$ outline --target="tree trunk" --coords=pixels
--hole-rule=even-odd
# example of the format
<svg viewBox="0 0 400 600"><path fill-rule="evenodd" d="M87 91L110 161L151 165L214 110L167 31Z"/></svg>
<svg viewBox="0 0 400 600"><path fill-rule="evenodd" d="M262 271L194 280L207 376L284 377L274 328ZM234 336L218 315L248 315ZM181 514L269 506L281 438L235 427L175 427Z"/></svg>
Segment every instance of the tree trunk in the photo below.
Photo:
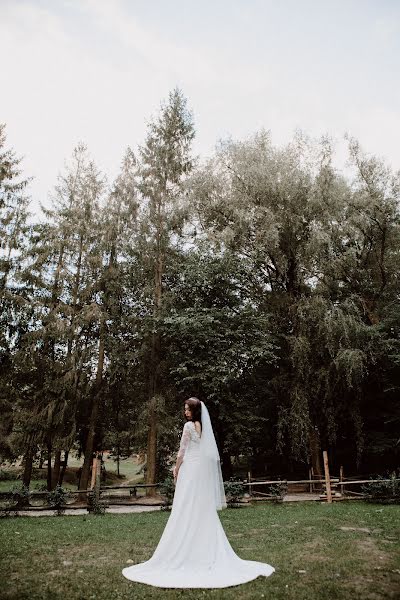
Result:
<svg viewBox="0 0 400 600"><path fill-rule="evenodd" d="M62 467L59 476L58 481L58 485L62 486L63 481L65 473L67 467L69 451L67 450L66 449L64 456L64 460L62 463Z"/></svg>
<svg viewBox="0 0 400 600"><path fill-rule="evenodd" d="M311 465L313 469L314 474L318 476L319 480L323 477L323 473L322 469L320 453L320 443L318 429L315 427L310 430L309 437L309 445L311 457Z"/></svg>
<svg viewBox="0 0 400 600"><path fill-rule="evenodd" d="M99 403L99 399L97 394L94 394L89 424L89 428L84 455L84 461L81 474L79 488L81 490L87 490L90 476L90 471L93 459L95 432L97 422Z"/></svg>
<svg viewBox="0 0 400 600"><path fill-rule="evenodd" d="M105 349L104 336L105 338L105 326L104 319L102 316L101 320L99 338L99 352L96 378L93 391L93 398L90 418L88 435L87 437L82 470L79 487L80 490L87 490L88 486L91 466L93 461L94 443L97 423L99 410L100 395L104 365Z"/></svg>
<svg viewBox="0 0 400 600"><path fill-rule="evenodd" d="M74 285L72 297L72 305L73 311L71 319L71 331L68 337L67 354L68 357L71 356L75 331L74 321L76 316L77 305L80 281L80 276L82 263L83 245L83 235L81 234L80 236L78 258L77 261L76 272L74 280Z"/></svg>
<svg viewBox="0 0 400 600"><path fill-rule="evenodd" d="M24 468L22 482L23 485L29 488L31 480L34 454L35 449L30 442L26 452L24 456Z"/></svg>
<svg viewBox="0 0 400 600"><path fill-rule="evenodd" d="M146 483L151 484L156 484L156 467L157 439L157 416L155 404L156 404L154 396L150 401L149 427L147 441L147 460ZM146 489L147 496L156 496L156 487Z"/></svg>
<svg viewBox="0 0 400 600"><path fill-rule="evenodd" d="M287 277L287 291L291 298L296 299L299 295L299 288L298 267L298 263L294 251L291 250L289 254L288 260Z"/></svg>
<svg viewBox="0 0 400 600"><path fill-rule="evenodd" d="M157 435L158 423L156 407L156 397L158 390L158 383L157 379L160 345L160 338L157 332L153 332L151 343L151 353L149 383L149 402L150 406L149 417L149 426L147 442L147 460L146 483L151 484L156 484L157 466ZM157 253L155 267L154 308L153 315L155 321L160 314L162 302L162 286L163 258L161 248L161 236L162 224L161 220L160 203L159 206L159 218L157 244ZM152 496L156 496L156 487L147 488L147 495Z"/></svg>
<svg viewBox="0 0 400 600"><path fill-rule="evenodd" d="M61 465L61 450L56 450L55 453L54 465L52 475L52 488L50 489L55 489L56 486L58 482L60 473Z"/></svg>
<svg viewBox="0 0 400 600"><path fill-rule="evenodd" d="M52 466L51 462L52 458L52 446L51 442L48 442L47 445L47 490L51 492L52 478Z"/></svg>
<svg viewBox="0 0 400 600"><path fill-rule="evenodd" d="M156 406L158 357L158 352L159 340L157 334L153 334L152 340L151 357L151 366L149 380L149 388L150 392L149 405L149 426L147 440L147 460L146 483L151 484L156 484L157 464L157 436L158 422ZM147 495L152 496L156 496L156 488L153 487L146 490Z"/></svg>
<svg viewBox="0 0 400 600"><path fill-rule="evenodd" d="M376 312L376 303L374 299L362 297L361 300L365 313L366 314L369 321L370 325L375 325L379 324L380 320L380 319Z"/></svg>

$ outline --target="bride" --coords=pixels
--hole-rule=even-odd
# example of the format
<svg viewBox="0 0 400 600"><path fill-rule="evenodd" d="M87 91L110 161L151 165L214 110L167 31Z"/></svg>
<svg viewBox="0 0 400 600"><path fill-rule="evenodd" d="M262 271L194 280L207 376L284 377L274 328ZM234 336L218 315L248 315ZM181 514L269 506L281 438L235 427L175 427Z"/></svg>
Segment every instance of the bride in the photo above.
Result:
<svg viewBox="0 0 400 600"><path fill-rule="evenodd" d="M176 465L174 469L175 490L171 513L157 547L152 557L145 562L124 568L121 573L130 580L165 588L221 588L241 584L254 579L260 575L269 576L275 571L274 567L266 563L244 560L236 555L227 538L216 510L226 508L226 502L219 455L208 411L204 403L195 398L189 398L185 403L185 415L188 420L184 425Z"/></svg>

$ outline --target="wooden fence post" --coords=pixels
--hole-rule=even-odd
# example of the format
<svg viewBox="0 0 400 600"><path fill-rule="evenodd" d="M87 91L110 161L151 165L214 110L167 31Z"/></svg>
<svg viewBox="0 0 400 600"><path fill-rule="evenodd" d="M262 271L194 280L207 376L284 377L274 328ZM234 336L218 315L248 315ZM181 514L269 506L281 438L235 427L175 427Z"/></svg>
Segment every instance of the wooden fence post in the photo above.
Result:
<svg viewBox="0 0 400 600"><path fill-rule="evenodd" d="M327 451L323 451L324 468L325 472L326 491L327 497L327 501L328 503L332 503L332 497L331 486L329 470L328 457Z"/></svg>
<svg viewBox="0 0 400 600"><path fill-rule="evenodd" d="M248 483L251 484L251 471L248 471ZM250 484L248 490L250 491L248 492L251 497L252 493L252 488Z"/></svg>
<svg viewBox="0 0 400 600"><path fill-rule="evenodd" d="M97 457L97 452L96 455L93 459L92 467L91 482L90 488L92 491L95 485L96 475L98 458Z"/></svg>
<svg viewBox="0 0 400 600"><path fill-rule="evenodd" d="M97 457L97 460L95 472L95 495L97 503L98 505L100 497L101 476L101 458Z"/></svg>
<svg viewBox="0 0 400 600"><path fill-rule="evenodd" d="M340 471L339 478L340 482L343 482L344 478L344 473L343 466L340 466ZM340 487L342 497L344 494L344 486L342 485Z"/></svg>

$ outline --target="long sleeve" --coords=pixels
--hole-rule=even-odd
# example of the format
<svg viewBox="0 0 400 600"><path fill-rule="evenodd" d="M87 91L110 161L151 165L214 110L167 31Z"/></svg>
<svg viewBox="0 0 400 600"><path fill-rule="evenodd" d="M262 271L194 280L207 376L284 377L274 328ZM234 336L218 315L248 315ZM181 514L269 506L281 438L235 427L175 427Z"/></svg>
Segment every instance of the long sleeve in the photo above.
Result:
<svg viewBox="0 0 400 600"><path fill-rule="evenodd" d="M189 422L186 422L184 426L181 439L180 444L179 450L177 455L177 459L183 459L185 453L189 443L190 439Z"/></svg>

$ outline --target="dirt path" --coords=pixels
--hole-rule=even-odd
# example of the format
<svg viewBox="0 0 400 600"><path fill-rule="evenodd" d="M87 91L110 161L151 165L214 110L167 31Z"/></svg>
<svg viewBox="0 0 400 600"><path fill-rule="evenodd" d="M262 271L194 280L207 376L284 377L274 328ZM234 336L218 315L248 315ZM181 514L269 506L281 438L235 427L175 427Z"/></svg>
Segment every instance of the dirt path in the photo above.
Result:
<svg viewBox="0 0 400 600"><path fill-rule="evenodd" d="M319 494L311 493L299 493L295 494L286 494L283 499L284 502L303 501L318 501L320 500L320 496Z"/></svg>
<svg viewBox="0 0 400 600"><path fill-rule="evenodd" d="M113 506L106 508L106 513L131 513L146 512L160 510L162 506L150 506L136 505L134 506ZM55 510L34 510L24 510L18 511L18 516L40 517L41 516L55 516ZM65 509L64 515L68 516L81 515L85 515L89 514L86 508L78 508L74 509Z"/></svg>

